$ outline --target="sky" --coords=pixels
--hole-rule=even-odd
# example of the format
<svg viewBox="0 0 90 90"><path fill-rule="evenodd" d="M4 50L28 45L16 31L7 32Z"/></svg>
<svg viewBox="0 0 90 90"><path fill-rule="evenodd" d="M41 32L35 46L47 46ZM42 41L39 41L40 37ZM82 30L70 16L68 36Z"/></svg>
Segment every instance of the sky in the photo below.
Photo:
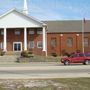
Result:
<svg viewBox="0 0 90 90"><path fill-rule="evenodd" d="M90 0L27 0L28 3L29 15L34 17L40 20L83 20L81 19L85 18L90 20ZM13 8L16 8L17 10L22 11L23 7L23 4L24 0L0 0L0 15L1 15Z"/></svg>

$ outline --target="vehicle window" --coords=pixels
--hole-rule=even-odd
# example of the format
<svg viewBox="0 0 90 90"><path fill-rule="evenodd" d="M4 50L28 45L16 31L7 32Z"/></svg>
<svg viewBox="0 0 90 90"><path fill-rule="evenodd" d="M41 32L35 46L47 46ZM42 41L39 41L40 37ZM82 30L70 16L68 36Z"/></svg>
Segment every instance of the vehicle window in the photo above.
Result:
<svg viewBox="0 0 90 90"><path fill-rule="evenodd" d="M70 56L72 57L78 57L78 54L74 54L72 55Z"/></svg>
<svg viewBox="0 0 90 90"><path fill-rule="evenodd" d="M86 53L88 54L85 54L85 56L90 57L90 53Z"/></svg>
<svg viewBox="0 0 90 90"><path fill-rule="evenodd" d="M79 54L80 57L83 57L85 55L83 54Z"/></svg>

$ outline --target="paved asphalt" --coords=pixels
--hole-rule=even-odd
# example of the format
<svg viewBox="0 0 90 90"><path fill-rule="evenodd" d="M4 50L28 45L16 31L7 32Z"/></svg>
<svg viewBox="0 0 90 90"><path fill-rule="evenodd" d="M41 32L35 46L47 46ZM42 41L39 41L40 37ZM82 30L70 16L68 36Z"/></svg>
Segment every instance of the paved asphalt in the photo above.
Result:
<svg viewBox="0 0 90 90"><path fill-rule="evenodd" d="M31 63L29 64L0 64L0 79L24 79L39 78L69 78L84 77L90 77L90 65L86 65L78 64L79 65L75 64L77 65L73 64L75 65L65 66L64 65L57 63Z"/></svg>

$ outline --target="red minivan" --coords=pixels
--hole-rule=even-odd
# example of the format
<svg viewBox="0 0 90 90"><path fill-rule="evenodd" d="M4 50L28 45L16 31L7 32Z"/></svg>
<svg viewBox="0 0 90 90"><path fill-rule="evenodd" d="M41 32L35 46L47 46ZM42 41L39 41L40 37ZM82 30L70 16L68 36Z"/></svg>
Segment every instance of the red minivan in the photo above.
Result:
<svg viewBox="0 0 90 90"><path fill-rule="evenodd" d="M74 53L76 54L72 54L70 57L66 57L61 59L61 63L64 63L64 65L69 65L71 63L84 63L82 64L87 65L89 63L90 59L90 53Z"/></svg>

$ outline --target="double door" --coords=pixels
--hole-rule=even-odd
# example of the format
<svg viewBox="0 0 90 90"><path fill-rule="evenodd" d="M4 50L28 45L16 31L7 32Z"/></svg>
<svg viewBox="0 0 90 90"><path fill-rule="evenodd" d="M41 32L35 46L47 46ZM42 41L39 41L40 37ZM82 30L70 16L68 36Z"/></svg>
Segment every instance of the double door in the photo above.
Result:
<svg viewBox="0 0 90 90"><path fill-rule="evenodd" d="M21 51L22 51L22 42L14 42L13 45L13 51L18 51L16 52Z"/></svg>

